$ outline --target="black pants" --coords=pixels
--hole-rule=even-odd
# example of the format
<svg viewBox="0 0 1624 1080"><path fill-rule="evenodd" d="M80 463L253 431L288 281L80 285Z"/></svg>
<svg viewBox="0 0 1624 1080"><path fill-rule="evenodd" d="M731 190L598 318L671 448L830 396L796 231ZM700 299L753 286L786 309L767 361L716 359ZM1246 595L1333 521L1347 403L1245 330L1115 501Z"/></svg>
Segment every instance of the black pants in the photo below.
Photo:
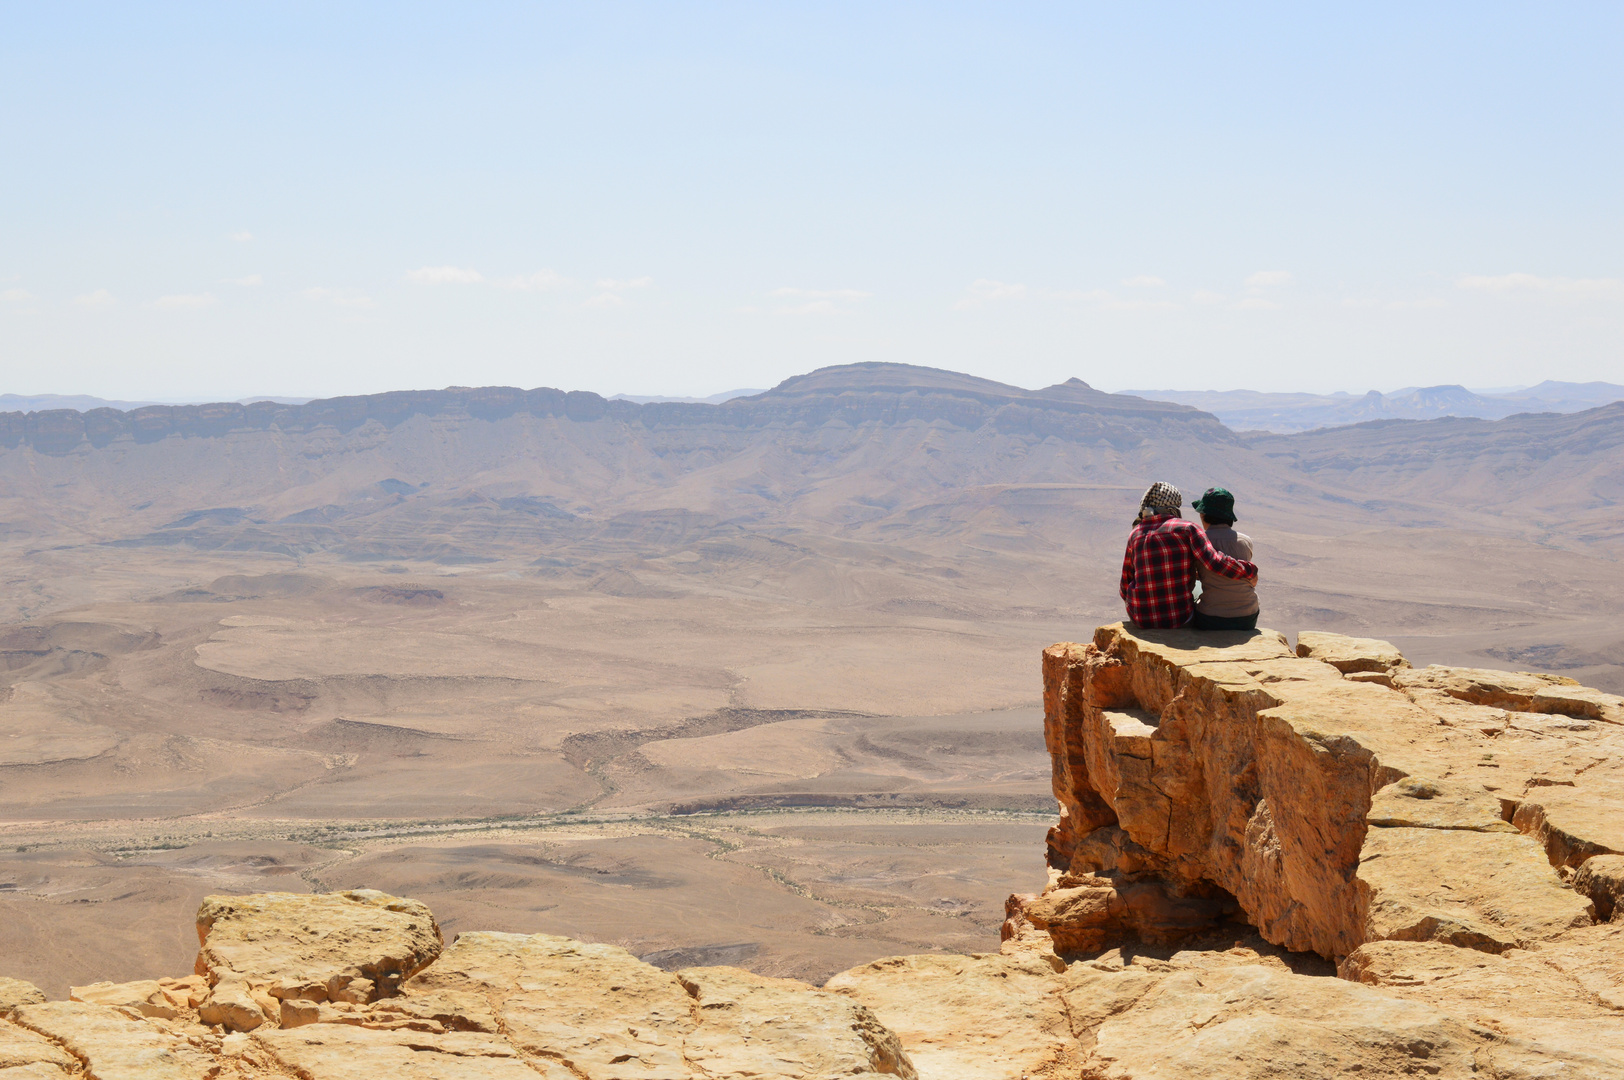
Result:
<svg viewBox="0 0 1624 1080"><path fill-rule="evenodd" d="M1228 630L1252 630L1256 628L1259 613L1238 617L1222 617L1207 615L1197 610L1191 624L1192 629L1213 631Z"/></svg>

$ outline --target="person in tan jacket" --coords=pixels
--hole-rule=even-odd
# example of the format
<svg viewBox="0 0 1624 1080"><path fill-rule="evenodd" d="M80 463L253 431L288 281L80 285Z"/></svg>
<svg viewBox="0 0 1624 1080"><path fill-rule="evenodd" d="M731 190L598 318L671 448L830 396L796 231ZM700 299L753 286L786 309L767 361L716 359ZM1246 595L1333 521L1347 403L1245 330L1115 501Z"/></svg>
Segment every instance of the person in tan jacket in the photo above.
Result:
<svg viewBox="0 0 1624 1080"><path fill-rule="evenodd" d="M1250 630L1256 628L1260 607L1256 589L1257 578L1237 579L1219 575L1202 566L1199 572L1200 595L1197 600L1191 627L1198 630ZM1208 540L1215 549L1233 558L1253 562L1253 546L1250 537L1235 530L1234 495L1224 488L1210 488L1191 505L1198 512Z"/></svg>

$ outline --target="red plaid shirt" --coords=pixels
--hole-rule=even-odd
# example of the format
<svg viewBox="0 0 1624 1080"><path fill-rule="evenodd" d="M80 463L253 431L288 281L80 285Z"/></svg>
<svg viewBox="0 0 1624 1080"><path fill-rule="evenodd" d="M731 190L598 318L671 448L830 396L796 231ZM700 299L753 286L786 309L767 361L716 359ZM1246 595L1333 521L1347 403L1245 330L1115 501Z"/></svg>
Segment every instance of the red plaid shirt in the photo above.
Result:
<svg viewBox="0 0 1624 1080"><path fill-rule="evenodd" d="M1195 523L1172 515L1158 515L1135 522L1127 543L1119 589L1131 621L1143 628L1178 628L1190 623L1194 612L1192 589L1198 574L1198 562L1217 574L1239 580L1255 580L1258 570L1253 563L1228 556L1214 548L1204 532Z"/></svg>

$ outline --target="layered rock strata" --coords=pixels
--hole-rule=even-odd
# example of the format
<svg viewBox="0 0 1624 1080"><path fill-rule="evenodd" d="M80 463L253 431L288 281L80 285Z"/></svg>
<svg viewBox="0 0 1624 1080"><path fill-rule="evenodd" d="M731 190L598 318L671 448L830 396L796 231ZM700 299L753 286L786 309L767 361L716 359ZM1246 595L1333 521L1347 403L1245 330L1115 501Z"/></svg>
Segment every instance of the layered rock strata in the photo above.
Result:
<svg viewBox="0 0 1624 1080"><path fill-rule="evenodd" d="M822 989L724 967L661 971L616 948L545 935L463 933L447 948L431 912L419 903L365 890L336 894L209 897L198 913L200 950L194 975L74 987L69 1002L50 1002L31 985L0 977L0 1080L371 1077L614 1080L821 1078L875 1074L955 1080L1220 1080L1286 1077L1586 1078L1624 1080L1624 857L1614 841L1624 702L1553 677L1410 665L1386 642L1303 633L1293 651L1279 635L1148 633L1107 626L1087 645L1058 645L1045 652L1046 724L1061 815L1049 838L1050 885L1042 894L1012 897L1000 953L890 957L835 976Z"/></svg>
<svg viewBox="0 0 1624 1080"><path fill-rule="evenodd" d="M1624 700L1555 676L1442 667L1413 668L1388 642L1304 632L1293 650L1282 635L1147 631L1102 626L1092 643L1055 645L1044 653L1046 728L1061 819L1049 836L1050 885L1041 895L1012 897L1005 935L1009 946L1052 947L1063 957L1085 956L1125 937L1164 944L1200 938L1246 922L1269 942L1336 961L1344 978L1442 1007L1464 1023L1527 1037L1539 1032L1574 1054L1614 1053L1624 1062L1624 926L1617 924L1624 874Z"/></svg>

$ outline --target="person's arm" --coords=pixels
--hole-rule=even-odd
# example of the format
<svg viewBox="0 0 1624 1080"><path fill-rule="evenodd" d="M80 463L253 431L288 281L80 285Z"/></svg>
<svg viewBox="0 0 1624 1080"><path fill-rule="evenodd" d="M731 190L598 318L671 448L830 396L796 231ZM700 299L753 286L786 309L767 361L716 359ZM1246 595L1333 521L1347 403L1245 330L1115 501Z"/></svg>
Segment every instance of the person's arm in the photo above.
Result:
<svg viewBox="0 0 1624 1080"><path fill-rule="evenodd" d="M1219 575L1237 580L1255 581L1258 574L1257 567L1252 562L1234 558L1216 549L1202 530L1191 528L1192 552L1201 564Z"/></svg>
<svg viewBox="0 0 1624 1080"><path fill-rule="evenodd" d="M1134 579L1134 562L1135 542L1138 536L1138 530L1136 526L1131 533L1126 547L1119 588L1119 596L1126 603L1129 599Z"/></svg>

